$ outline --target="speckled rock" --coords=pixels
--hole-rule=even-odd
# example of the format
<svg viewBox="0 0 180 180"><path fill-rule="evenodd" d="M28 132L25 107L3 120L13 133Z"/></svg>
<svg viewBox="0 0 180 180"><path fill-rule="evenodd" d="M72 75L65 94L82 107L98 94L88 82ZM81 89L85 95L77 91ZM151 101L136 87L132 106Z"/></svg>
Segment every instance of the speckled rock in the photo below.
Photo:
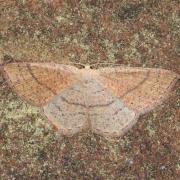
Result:
<svg viewBox="0 0 180 180"><path fill-rule="evenodd" d="M175 0L137 0L133 1L127 0L121 2L116 0L110 1L91 0L86 1L38 0L31 1L17 0L9 0L0 2L0 62L17 60L23 61L67 63L74 62L80 62L85 64L98 63L123 64L131 66L152 67L160 67L180 73L180 66L178 45L180 34L179 2ZM72 137L59 137L54 131L52 126L42 117L37 109L21 101L3 82L2 77L0 77L0 171L1 179L114 179L178 179L180 171L180 141L180 127L179 123L180 115L179 109L180 105L180 90L178 82L168 101L149 114L143 115L130 132L115 142L110 142L103 138L90 132L80 133Z"/></svg>

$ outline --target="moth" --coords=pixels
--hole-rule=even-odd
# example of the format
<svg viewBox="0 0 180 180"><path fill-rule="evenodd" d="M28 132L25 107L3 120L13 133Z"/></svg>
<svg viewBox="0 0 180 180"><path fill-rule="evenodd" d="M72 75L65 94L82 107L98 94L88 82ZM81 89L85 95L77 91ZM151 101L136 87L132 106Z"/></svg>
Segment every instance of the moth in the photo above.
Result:
<svg viewBox="0 0 180 180"><path fill-rule="evenodd" d="M83 69L79 69L73 66L53 63L42 63L16 62L3 65L0 70L8 84L19 97L30 104L41 108L43 114L56 128L60 134L70 136L83 130L88 130L106 137L114 138L122 135L135 124L139 116L150 111L166 99L171 89L179 78L179 76L171 71L162 69L148 68L122 67L124 66L111 68L109 67L97 69L91 69L87 67Z"/></svg>

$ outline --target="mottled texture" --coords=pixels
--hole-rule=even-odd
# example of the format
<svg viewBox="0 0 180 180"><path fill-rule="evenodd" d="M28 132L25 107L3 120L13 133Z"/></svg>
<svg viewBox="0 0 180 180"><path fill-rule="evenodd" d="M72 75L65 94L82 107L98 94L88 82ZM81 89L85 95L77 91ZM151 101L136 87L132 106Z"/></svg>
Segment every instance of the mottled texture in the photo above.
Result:
<svg viewBox="0 0 180 180"><path fill-rule="evenodd" d="M31 1L19 0L0 0L0 62L14 60L34 62L54 62L63 64L70 61L75 62L81 62L85 64L97 62L110 63L106 66L125 64L134 67L146 67L167 69L180 74L180 31L179 0L114 0L110 1L102 0L65 1L59 0L35 0ZM2 79L0 75L0 172L2 180L11 179L54 179L103 180L149 179L160 180L179 179L180 171L180 110L180 85L179 80L171 92L169 99L149 113L142 116L133 128L125 135L112 143L101 136L89 132L79 133L72 137L58 137L46 119L41 116L37 108L23 102L6 86L2 84ZM100 63L95 67L101 67Z"/></svg>

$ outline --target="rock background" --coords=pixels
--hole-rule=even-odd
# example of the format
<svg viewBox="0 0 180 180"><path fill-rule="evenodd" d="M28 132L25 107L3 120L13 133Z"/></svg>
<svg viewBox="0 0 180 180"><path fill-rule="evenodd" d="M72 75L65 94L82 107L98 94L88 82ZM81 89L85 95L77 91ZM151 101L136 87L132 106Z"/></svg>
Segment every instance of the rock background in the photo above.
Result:
<svg viewBox="0 0 180 180"><path fill-rule="evenodd" d="M102 63L121 64L130 66L151 67L160 67L180 73L180 4L178 0L121 0L107 1L103 0L76 0L72 1L52 0L0 0L0 62L17 61L52 62L61 63L78 62L86 64L97 63L98 67ZM79 179L97 180L112 179L167 179L174 180L179 179L180 171L180 87L178 82L171 94L169 100L151 112L141 117L137 123L126 135L114 142L110 142L103 138L90 132L78 134L70 138L57 136L47 121L40 116L38 109L23 102L4 84L0 75L0 175L2 180L11 179Z"/></svg>

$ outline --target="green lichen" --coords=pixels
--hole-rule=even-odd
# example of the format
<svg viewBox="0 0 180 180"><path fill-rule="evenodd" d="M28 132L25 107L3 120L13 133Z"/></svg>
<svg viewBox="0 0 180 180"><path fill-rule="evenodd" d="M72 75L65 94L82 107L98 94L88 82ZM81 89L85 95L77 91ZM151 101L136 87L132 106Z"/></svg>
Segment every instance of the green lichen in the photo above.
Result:
<svg viewBox="0 0 180 180"><path fill-rule="evenodd" d="M180 35L180 17L177 12L173 12L169 19L168 23L169 23L173 37L176 38L178 38Z"/></svg>
<svg viewBox="0 0 180 180"><path fill-rule="evenodd" d="M131 66L163 67L179 73L178 59L179 55L179 47L178 43L179 29L178 1L164 0L166 1L133 1L127 0L120 3L117 1L102 1L98 0L82 1L52 1L38 0L30 1L18 0L16 1L11 0L7 1L2 1L0 5L0 63L11 60L42 62L47 62L68 63L69 61L78 62L82 62L86 64L101 62L113 63L118 61L122 64L128 64ZM178 84L172 93L170 99L163 105L152 112L141 117L134 127L124 136L114 141L110 141L89 131L80 133L72 137L63 137L55 133L47 119L43 118L40 113L39 109L24 102L8 88L2 88L0 80L0 156L1 162L0 171L2 180L9 179L123 179L178 179L179 166L179 127L178 110L180 106Z"/></svg>

